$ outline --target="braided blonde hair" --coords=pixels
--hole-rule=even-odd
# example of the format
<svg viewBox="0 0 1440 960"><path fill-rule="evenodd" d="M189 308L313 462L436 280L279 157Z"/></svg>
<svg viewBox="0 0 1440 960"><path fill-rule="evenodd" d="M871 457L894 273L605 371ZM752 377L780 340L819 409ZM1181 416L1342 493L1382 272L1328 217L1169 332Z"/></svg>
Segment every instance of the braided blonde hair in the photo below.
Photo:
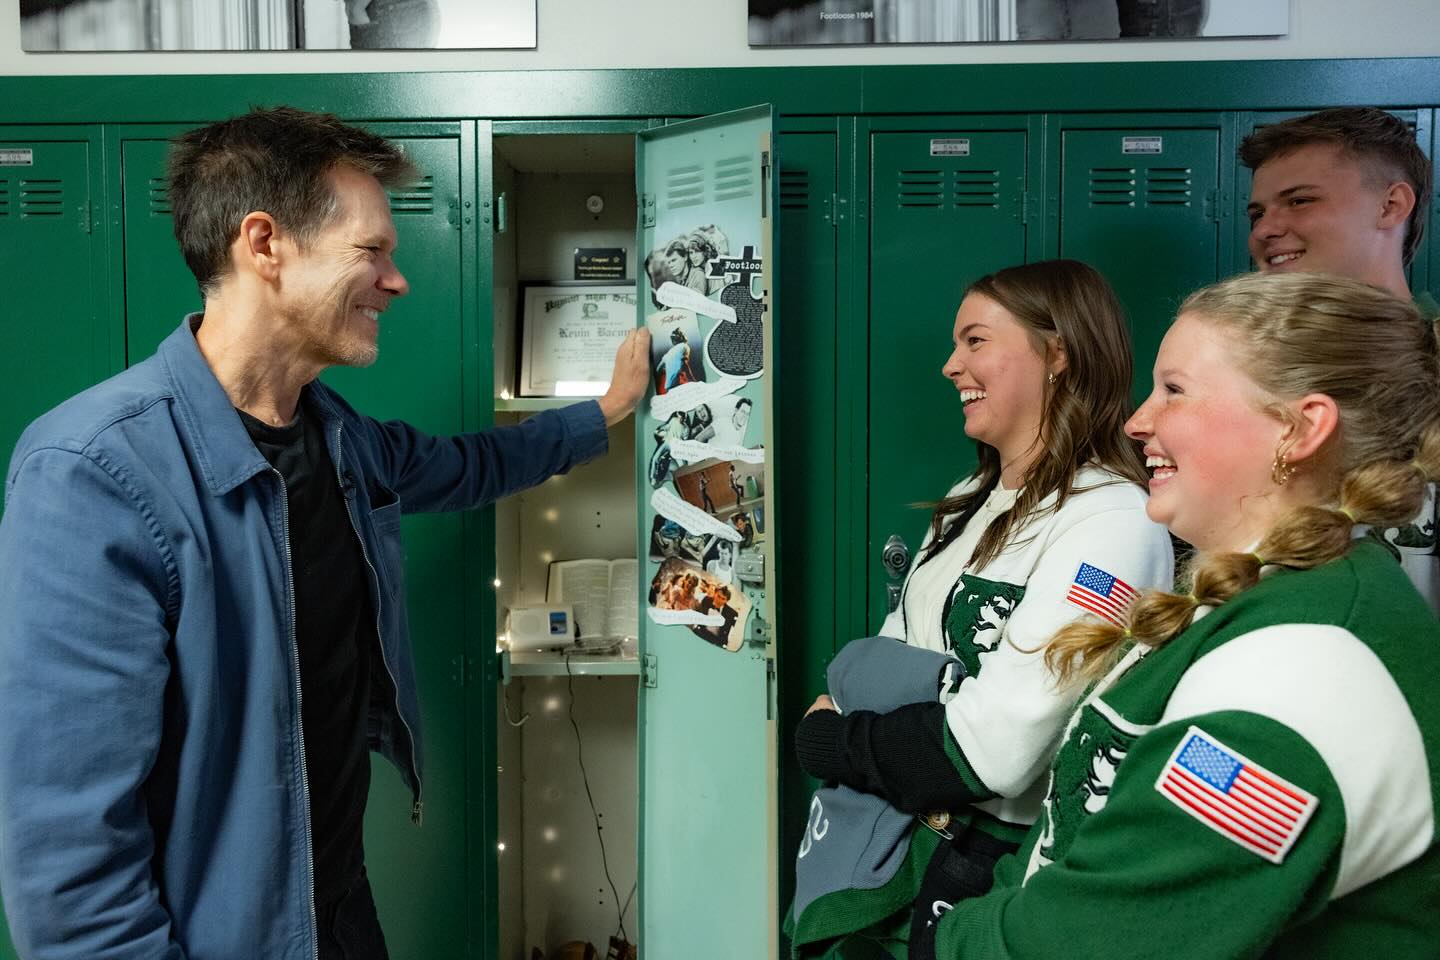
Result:
<svg viewBox="0 0 1440 960"><path fill-rule="evenodd" d="M1235 345L1241 369L1274 400L1265 411L1283 420L1290 416L1283 404L1315 392L1330 397L1339 409L1339 426L1327 445L1334 479L1322 485L1327 501L1293 508L1272 526L1252 553L1198 554L1190 567L1188 595L1149 590L1131 606L1125 626L1088 620L1067 625L1046 645L1045 661L1062 686L1102 678L1133 639L1157 648L1188 628L1199 606L1218 606L1257 584L1263 564L1301 570L1317 567L1345 554L1352 544L1355 524L1395 527L1412 521L1424 502L1428 477L1440 477L1440 371L1436 331L1412 303L1358 281L1316 274L1246 274L1192 293L1178 311L1224 327Z"/></svg>

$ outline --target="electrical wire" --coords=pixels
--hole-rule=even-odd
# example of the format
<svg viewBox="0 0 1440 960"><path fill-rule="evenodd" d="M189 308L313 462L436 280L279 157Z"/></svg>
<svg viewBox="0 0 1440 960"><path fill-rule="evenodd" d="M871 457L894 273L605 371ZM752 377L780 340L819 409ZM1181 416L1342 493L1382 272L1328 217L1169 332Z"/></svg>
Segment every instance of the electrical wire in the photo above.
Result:
<svg viewBox="0 0 1440 960"><path fill-rule="evenodd" d="M569 702L568 714L570 723L574 731L577 745L577 757L586 793L595 823L602 859L602 866L617 908L617 922L620 938L628 943L628 936L625 930L623 919L623 911L615 884L610 872L600 820L583 759L583 746L579 727L575 717L575 703L573 682L574 676L570 664L571 651L566 651L563 656L565 661Z"/></svg>
<svg viewBox="0 0 1440 960"><path fill-rule="evenodd" d="M638 888L638 880L634 883L632 883L632 888L627 897L624 904L621 909L621 915L628 910L634 898Z"/></svg>
<svg viewBox="0 0 1440 960"><path fill-rule="evenodd" d="M518 721L512 718L510 704L510 685L504 685L503 694L503 708L506 721L511 727L517 728L523 726L530 718L530 713L524 712Z"/></svg>

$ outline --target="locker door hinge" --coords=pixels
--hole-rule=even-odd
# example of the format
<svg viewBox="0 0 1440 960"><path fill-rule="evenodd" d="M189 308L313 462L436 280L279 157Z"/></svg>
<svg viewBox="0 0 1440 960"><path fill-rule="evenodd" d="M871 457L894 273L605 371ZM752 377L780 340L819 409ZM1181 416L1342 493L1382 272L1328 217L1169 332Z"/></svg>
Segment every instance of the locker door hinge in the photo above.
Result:
<svg viewBox="0 0 1440 960"><path fill-rule="evenodd" d="M761 152L761 215L762 219L770 216L772 174L771 163L771 153L768 149Z"/></svg>
<svg viewBox="0 0 1440 960"><path fill-rule="evenodd" d="M643 687L655 689L658 685L658 662L655 654L645 654L641 662L641 675Z"/></svg>
<svg viewBox="0 0 1440 960"><path fill-rule="evenodd" d="M776 661L771 658L766 660L766 719L772 722L775 718L775 712L777 677Z"/></svg>
<svg viewBox="0 0 1440 960"><path fill-rule="evenodd" d="M504 191L495 196L495 204L494 229L497 234L505 234L508 229L508 210L507 195Z"/></svg>
<svg viewBox="0 0 1440 960"><path fill-rule="evenodd" d="M1018 216L1019 222L1023 225L1029 223L1031 213L1032 199L1030 191L1026 190L1022 190L1019 194L1018 207Z"/></svg>
<svg viewBox="0 0 1440 960"><path fill-rule="evenodd" d="M825 217L831 224L832 229L838 229L839 211L839 201L836 193L830 193L828 200L828 205Z"/></svg>
<svg viewBox="0 0 1440 960"><path fill-rule="evenodd" d="M458 686L465 686L473 682L473 658L461 655L451 658L451 678L453 683Z"/></svg>
<svg viewBox="0 0 1440 960"><path fill-rule="evenodd" d="M642 194L640 200L642 219L641 223L643 228L653 228L656 223L656 208L654 196L647 194Z"/></svg>
<svg viewBox="0 0 1440 960"><path fill-rule="evenodd" d="M85 233L90 235L93 231L94 225L92 221L93 211L91 201L87 199L80 204L77 211L79 215L80 220L79 227Z"/></svg>
<svg viewBox="0 0 1440 960"><path fill-rule="evenodd" d="M1219 221L1218 210L1218 205L1216 201L1216 189L1208 189L1205 194L1203 200L1202 213L1205 219L1217 222Z"/></svg>

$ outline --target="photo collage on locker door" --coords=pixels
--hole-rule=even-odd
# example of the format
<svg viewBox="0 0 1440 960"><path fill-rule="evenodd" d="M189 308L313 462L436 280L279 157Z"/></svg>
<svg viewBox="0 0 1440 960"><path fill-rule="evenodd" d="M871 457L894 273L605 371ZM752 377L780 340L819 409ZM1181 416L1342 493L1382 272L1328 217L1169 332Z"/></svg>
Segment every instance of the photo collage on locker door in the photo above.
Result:
<svg viewBox="0 0 1440 960"><path fill-rule="evenodd" d="M649 617L658 624L681 624L712 645L733 652L742 645L755 596L765 585L760 546L766 535L765 485L761 380L763 373L763 283L757 245L739 245L719 225L701 225L656 247L643 263L651 286L645 324L651 333L653 385L646 427L648 494L653 516L648 542L648 560L659 564L648 593Z"/></svg>

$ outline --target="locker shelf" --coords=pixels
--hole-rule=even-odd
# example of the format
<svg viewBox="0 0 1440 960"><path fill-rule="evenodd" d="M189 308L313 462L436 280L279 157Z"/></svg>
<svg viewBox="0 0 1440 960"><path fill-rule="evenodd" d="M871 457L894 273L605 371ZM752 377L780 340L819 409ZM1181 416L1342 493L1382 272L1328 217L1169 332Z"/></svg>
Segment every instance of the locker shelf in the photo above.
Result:
<svg viewBox="0 0 1440 960"><path fill-rule="evenodd" d="M500 398L496 397L494 401L494 411L499 412L535 412L566 407L590 398L582 397L530 397Z"/></svg>
<svg viewBox="0 0 1440 960"><path fill-rule="evenodd" d="M618 654L573 654L568 657L568 669L574 676L640 676L640 663L634 644L626 644ZM510 669L513 676L564 676L567 672L566 656L557 652L526 652L511 653Z"/></svg>

